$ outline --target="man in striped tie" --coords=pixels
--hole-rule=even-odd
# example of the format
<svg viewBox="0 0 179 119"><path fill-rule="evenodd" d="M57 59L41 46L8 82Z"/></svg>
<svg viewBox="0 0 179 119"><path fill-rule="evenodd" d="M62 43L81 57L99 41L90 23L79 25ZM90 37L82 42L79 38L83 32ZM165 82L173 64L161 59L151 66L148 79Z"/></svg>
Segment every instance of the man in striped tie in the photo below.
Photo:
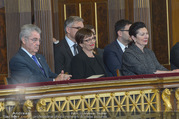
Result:
<svg viewBox="0 0 179 119"><path fill-rule="evenodd" d="M45 59L41 54L37 54L37 52L38 52L41 40L40 36L41 32L40 28L35 25L29 24L26 25L22 26L19 36L21 43L21 47L15 56L11 58L9 65L10 69L10 78L8 81L8 83L12 84L23 83L28 83L41 82L52 81L69 80L71 76L71 75L64 74L63 70L59 75L52 72L51 71Z"/></svg>

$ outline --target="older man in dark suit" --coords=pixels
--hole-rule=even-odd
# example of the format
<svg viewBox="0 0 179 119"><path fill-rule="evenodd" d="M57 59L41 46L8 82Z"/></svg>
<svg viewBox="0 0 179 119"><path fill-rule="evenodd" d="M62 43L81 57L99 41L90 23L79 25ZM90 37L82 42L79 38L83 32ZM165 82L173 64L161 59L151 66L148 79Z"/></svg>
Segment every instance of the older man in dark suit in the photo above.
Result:
<svg viewBox="0 0 179 119"><path fill-rule="evenodd" d="M79 53L81 50L80 46L78 46L75 40L75 35L76 33L79 29L84 27L83 20L83 19L77 16L69 16L71 17L67 18L64 24L64 29L66 34L64 39L59 42L59 43L55 45L54 49L55 63L55 71L56 73L60 73L63 69L64 71L65 72L70 73L70 65L72 57Z"/></svg>
<svg viewBox="0 0 179 119"><path fill-rule="evenodd" d="M65 80L69 80L71 76L69 75L64 74L63 70L61 73L61 74L58 75L52 72L51 71L45 59L42 55L38 54L37 53L39 49L41 39L40 38L41 29L36 26L31 24L26 24L28 25L24 25L21 29L20 35L19 35L21 42L21 47L15 56L11 59L9 64L11 76L9 81L7 82L10 83L14 84L23 83L30 83L39 82L54 81Z"/></svg>
<svg viewBox="0 0 179 119"><path fill-rule="evenodd" d="M116 70L120 70L121 68L122 62L122 58L123 52L124 52L126 47L128 47L128 45L132 40L129 35L129 27L130 27L132 23L130 21L126 20L122 20L124 19L117 21L115 25L115 30L117 37L117 39L110 44L105 47L104 50L103 57L104 63L109 77L110 76L117 76Z"/></svg>

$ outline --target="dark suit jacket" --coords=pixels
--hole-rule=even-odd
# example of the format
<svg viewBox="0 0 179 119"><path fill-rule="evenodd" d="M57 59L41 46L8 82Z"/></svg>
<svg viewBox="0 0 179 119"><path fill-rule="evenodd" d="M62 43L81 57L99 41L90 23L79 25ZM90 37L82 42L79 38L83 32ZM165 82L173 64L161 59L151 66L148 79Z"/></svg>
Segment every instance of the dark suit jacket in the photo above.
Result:
<svg viewBox="0 0 179 119"><path fill-rule="evenodd" d="M123 52L120 46L117 41L117 40L113 41L111 44L107 45L104 49L103 58L106 70L108 74L108 76L117 76L116 70L119 69L120 71L122 63L122 58Z"/></svg>
<svg viewBox="0 0 179 119"><path fill-rule="evenodd" d="M9 65L11 76L10 74L10 78L8 82L8 83L12 84L25 83L44 82L48 81L52 81L54 80L52 79L57 77L57 74L51 72L51 71L45 59L42 55L38 54L36 54L36 56L39 62L43 68L45 72L45 76L41 70L29 55L24 51L20 48L18 52L15 56L11 58Z"/></svg>
<svg viewBox="0 0 179 119"><path fill-rule="evenodd" d="M97 75L96 70L98 70L94 68L90 65L89 61L90 63L89 59L90 60L88 56L82 51L80 53L73 57L72 61L71 62L71 69L72 79L81 79L86 78L93 75ZM95 55L97 61L103 70L104 77L105 75L106 77L106 72L104 66L102 58L98 55Z"/></svg>
<svg viewBox="0 0 179 119"><path fill-rule="evenodd" d="M123 55L123 60L122 64L121 73L124 75L135 75L148 74L152 74L157 71L155 70L160 70L167 71L167 69L162 66L158 61L153 51L147 48L144 48L143 51L145 52L143 52L134 44L133 44L127 49L126 49Z"/></svg>
<svg viewBox="0 0 179 119"><path fill-rule="evenodd" d="M98 48L97 49L96 55L99 55L103 60L103 57L104 49Z"/></svg>
<svg viewBox="0 0 179 119"><path fill-rule="evenodd" d="M177 42L171 49L170 56L171 70L175 69L179 69L179 42Z"/></svg>
<svg viewBox="0 0 179 119"><path fill-rule="evenodd" d="M63 71L66 72L70 73L70 66L71 60L73 56L73 55L67 42L66 39L61 40L58 44L56 44L54 48L54 52L55 68L55 73L59 74L60 72L61 74L61 70L65 70ZM79 46L77 46L78 52L82 51L81 50L81 47Z"/></svg>

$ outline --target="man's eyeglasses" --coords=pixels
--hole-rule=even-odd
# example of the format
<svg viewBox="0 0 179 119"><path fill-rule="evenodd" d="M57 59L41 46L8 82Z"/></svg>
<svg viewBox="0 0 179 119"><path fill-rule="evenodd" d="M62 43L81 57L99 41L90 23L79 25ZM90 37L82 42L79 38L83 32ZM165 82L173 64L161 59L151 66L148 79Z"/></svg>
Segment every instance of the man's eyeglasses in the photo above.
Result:
<svg viewBox="0 0 179 119"><path fill-rule="evenodd" d="M85 40L83 41L88 43L91 42L92 40L95 41L96 41L96 37L92 37L94 38L88 38Z"/></svg>
<svg viewBox="0 0 179 119"><path fill-rule="evenodd" d="M41 42L41 39L34 38L29 40L32 40L30 41L37 42L37 41Z"/></svg>
<svg viewBox="0 0 179 119"><path fill-rule="evenodd" d="M82 28L80 27L69 27L72 28L77 29L78 30Z"/></svg>
<svg viewBox="0 0 179 119"><path fill-rule="evenodd" d="M128 30L119 30L122 31L130 31Z"/></svg>

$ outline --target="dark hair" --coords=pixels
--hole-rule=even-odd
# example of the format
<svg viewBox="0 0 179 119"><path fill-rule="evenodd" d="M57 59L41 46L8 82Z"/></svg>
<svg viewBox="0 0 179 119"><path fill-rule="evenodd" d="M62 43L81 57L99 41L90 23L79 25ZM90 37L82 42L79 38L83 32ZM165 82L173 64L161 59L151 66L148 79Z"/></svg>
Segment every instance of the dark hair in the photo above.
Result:
<svg viewBox="0 0 179 119"><path fill-rule="evenodd" d="M115 31L117 36L117 32L120 30L123 30L124 29L126 25L132 24L133 23L128 20L122 19L118 21L115 23Z"/></svg>
<svg viewBox="0 0 179 119"><path fill-rule="evenodd" d="M142 22L136 22L132 24L129 29L129 35L132 36L132 34L135 38L137 33L138 33L138 29L143 28L145 27L146 29L146 25Z"/></svg>
<svg viewBox="0 0 179 119"><path fill-rule="evenodd" d="M83 43L84 38L89 37L95 34L89 29L87 28L82 28L80 29L76 32L75 39L78 44Z"/></svg>

